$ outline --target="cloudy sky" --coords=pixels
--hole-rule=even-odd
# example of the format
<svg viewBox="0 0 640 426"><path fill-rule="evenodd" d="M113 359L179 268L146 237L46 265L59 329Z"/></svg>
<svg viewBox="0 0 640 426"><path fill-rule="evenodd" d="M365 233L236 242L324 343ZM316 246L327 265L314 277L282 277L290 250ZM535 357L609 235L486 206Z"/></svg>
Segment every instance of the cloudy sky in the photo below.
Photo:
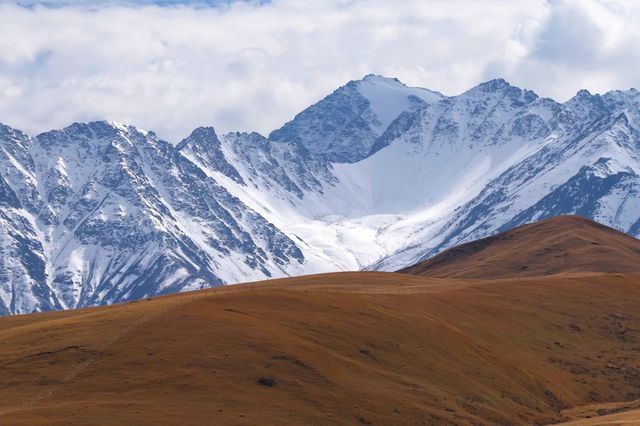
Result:
<svg viewBox="0 0 640 426"><path fill-rule="evenodd" d="M452 96L490 78L503 77L513 84L564 102L582 87L595 93L640 86L640 5L634 1L576 0L477 1L473 0L283 0L259 1L205 0L192 2L184 0L151 1L117 0L92 1L70 0L0 1L0 122L34 133L80 121L100 119L118 120L152 130L170 141L178 141L199 125L212 125L221 132L235 130L267 133L347 81L372 73L395 77L409 85L427 87Z"/></svg>

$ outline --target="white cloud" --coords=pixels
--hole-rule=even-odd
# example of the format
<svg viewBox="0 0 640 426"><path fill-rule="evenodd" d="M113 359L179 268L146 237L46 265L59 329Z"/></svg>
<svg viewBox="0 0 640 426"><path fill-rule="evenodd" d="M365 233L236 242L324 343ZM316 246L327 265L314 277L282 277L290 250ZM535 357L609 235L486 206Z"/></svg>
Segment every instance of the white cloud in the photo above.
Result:
<svg viewBox="0 0 640 426"><path fill-rule="evenodd" d="M0 121L33 133L79 121L98 119L118 120L156 131L159 135L175 142L200 125L213 125L221 131L256 130L266 134L346 81L374 73L397 77L408 84L427 87L454 95L486 79L502 76L514 84L563 101L582 87L597 91L638 86L640 11L632 2L618 3L591 0L507 2L396 0L276 0L270 3L238 2L222 7L165 7L108 1L109 6L86 8L86 2L67 1L58 7L22 6L0 1Z"/></svg>

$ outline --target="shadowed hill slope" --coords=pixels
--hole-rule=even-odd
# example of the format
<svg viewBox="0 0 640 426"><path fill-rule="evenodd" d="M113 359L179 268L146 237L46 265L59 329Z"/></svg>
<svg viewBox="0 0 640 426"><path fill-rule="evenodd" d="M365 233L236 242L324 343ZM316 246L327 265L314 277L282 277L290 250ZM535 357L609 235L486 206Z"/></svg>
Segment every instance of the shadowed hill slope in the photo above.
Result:
<svg viewBox="0 0 640 426"><path fill-rule="evenodd" d="M563 273L610 272L640 272L640 240L589 220L576 216L561 216L544 221L528 224L497 235L454 247L424 261L400 271L408 274L435 277L468 278L479 278L483 279L528 276L542 276Z"/></svg>
<svg viewBox="0 0 640 426"><path fill-rule="evenodd" d="M570 419L562 410L597 402L622 401L637 398L640 385L640 312L640 275L624 274L485 281L433 279L402 274L361 272L319 275L215 289L101 308L0 318L0 423L16 425L51 424L544 424Z"/></svg>

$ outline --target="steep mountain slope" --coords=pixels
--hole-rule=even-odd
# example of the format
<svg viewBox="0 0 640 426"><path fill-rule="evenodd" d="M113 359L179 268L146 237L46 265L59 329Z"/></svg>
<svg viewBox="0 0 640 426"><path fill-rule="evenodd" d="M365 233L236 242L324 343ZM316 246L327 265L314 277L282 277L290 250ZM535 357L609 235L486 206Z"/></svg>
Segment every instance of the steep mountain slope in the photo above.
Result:
<svg viewBox="0 0 640 426"><path fill-rule="evenodd" d="M0 183L3 207L0 218L0 314L110 303L153 295L245 281L318 272L367 269L396 270L429 258L452 246L488 236L530 222L559 215L579 214L634 236L640 236L640 94L637 90L616 91L600 96L581 91L564 105L498 79L485 82L459 95L449 97L423 89L408 87L396 80L372 75L349 83L301 113L267 138L254 132L218 135L212 127L200 127L175 146L135 127L106 122L80 123L31 138L15 129L0 127Z"/></svg>
<svg viewBox="0 0 640 426"><path fill-rule="evenodd" d="M603 96L589 95L584 91L558 109L549 122L550 128L548 135L538 142L532 141L526 145L535 147L490 180L474 197L450 210L448 216L435 225L414 229L414 242L372 267L379 269L396 269L432 256L453 245L494 234L529 222L559 215L576 214L590 218L634 236L639 235L640 203L638 184L640 134L636 126L638 114L638 93L632 90L624 93L614 93Z"/></svg>
<svg viewBox="0 0 640 426"><path fill-rule="evenodd" d="M56 309L63 308L55 294L47 284L47 264L41 237L37 227L33 213L39 209L42 204L37 188L37 181L35 173L35 166L29 154L30 139L26 134L0 124L0 315Z"/></svg>
<svg viewBox="0 0 640 426"><path fill-rule="evenodd" d="M627 235L583 218L572 216L563 216L543 221L521 226L494 236L453 247L427 260L399 271L407 274L434 277L476 278L480 279L535 276L540 276L563 273L573 273L640 272L640 241Z"/></svg>
<svg viewBox="0 0 640 426"><path fill-rule="evenodd" d="M419 88L409 88L397 80L369 74L363 80L350 82L322 100L299 114L291 121L269 135L269 139L276 142L291 142L304 146L313 153L333 162L353 162L366 158L376 141L393 121L403 112L416 110L426 105L434 103L444 98L438 93Z"/></svg>
<svg viewBox="0 0 640 426"><path fill-rule="evenodd" d="M32 140L17 132L4 128L7 135L20 138L22 151L3 149L10 181L3 180L3 246L3 276L12 287L3 293L1 309L6 314L110 303L153 295L207 287L254 278L301 272L305 257L295 243L257 213L248 208L169 144L160 140L152 133L113 123L96 122L87 124L75 124L63 130L45 133ZM5 136L3 147L18 145Z"/></svg>

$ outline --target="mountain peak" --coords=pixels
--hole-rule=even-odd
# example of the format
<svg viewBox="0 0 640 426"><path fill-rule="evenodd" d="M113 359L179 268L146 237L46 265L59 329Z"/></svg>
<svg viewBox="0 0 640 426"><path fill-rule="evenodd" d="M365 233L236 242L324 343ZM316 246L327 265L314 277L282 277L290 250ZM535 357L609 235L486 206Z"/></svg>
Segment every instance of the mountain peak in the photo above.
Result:
<svg viewBox="0 0 640 426"><path fill-rule="evenodd" d="M369 74L365 76L359 81L363 82L376 83L382 83L406 86L406 85L396 78L386 77L381 75L373 74Z"/></svg>
<svg viewBox="0 0 640 426"><path fill-rule="evenodd" d="M503 78L495 78L480 84L482 85L498 87L503 87L512 86Z"/></svg>
<svg viewBox="0 0 640 426"><path fill-rule="evenodd" d="M595 95L591 94L587 89L581 89L576 93L575 98L581 99L579 98L589 98Z"/></svg>
<svg viewBox="0 0 640 426"><path fill-rule="evenodd" d="M108 124L115 128L125 131L128 131L129 126L123 123L122 122L109 120L110 121L106 121L107 123Z"/></svg>
<svg viewBox="0 0 640 426"><path fill-rule="evenodd" d="M483 82L463 93L466 94L478 94L483 96L490 93L504 93L513 97L522 97L526 103L530 102L538 98L538 95L534 92L530 90L517 87L512 85L503 78L497 78Z"/></svg>
<svg viewBox="0 0 640 426"><path fill-rule="evenodd" d="M0 122L0 135L11 135L18 134L25 137L27 136L21 131L10 126Z"/></svg>
<svg viewBox="0 0 640 426"><path fill-rule="evenodd" d="M580 89L573 97L566 102L566 104L570 105L583 104L587 103L592 104L597 103L601 103L601 96L598 94L592 94L589 90L585 89Z"/></svg>
<svg viewBox="0 0 640 426"><path fill-rule="evenodd" d="M497 101L500 98L506 98L505 101L513 107L519 108L532 102L539 98L537 94L530 90L520 88L512 85L502 78L496 78L479 84L463 93L459 97L476 101L482 101L486 99L492 98Z"/></svg>
<svg viewBox="0 0 640 426"><path fill-rule="evenodd" d="M270 134L268 139L274 142L288 142L297 144L326 160L338 163L351 163L367 158L373 145L393 121L406 111L412 111L430 103L436 103L442 99L443 95L425 89L408 87L396 79L373 74L369 74L361 80L351 81L297 115L294 119Z"/></svg>
<svg viewBox="0 0 640 426"><path fill-rule="evenodd" d="M191 134L191 136L208 137L218 139L218 136L213 126L203 126L203 127L199 127L194 130Z"/></svg>
<svg viewBox="0 0 640 426"><path fill-rule="evenodd" d="M240 184L245 184L242 178L236 168L228 162L222 148L222 143L218 137L213 127L209 126L207 127L198 127L186 138L176 145L176 150L186 157L200 165L219 172Z"/></svg>
<svg viewBox="0 0 640 426"><path fill-rule="evenodd" d="M606 114L607 112L603 98L598 94L591 94L587 89L581 89L569 100L564 105L577 116L581 121L590 120L594 120Z"/></svg>
<svg viewBox="0 0 640 426"><path fill-rule="evenodd" d="M492 79L479 84L470 90L479 90L483 92L493 92L502 91L506 89L514 87L503 78L495 78L497 79Z"/></svg>
<svg viewBox="0 0 640 426"><path fill-rule="evenodd" d="M193 147L197 145L204 149L213 150L213 146L218 147L220 146L220 141L213 127L209 126L202 126L204 127L199 127L193 130L189 136L177 144L176 149L179 151L184 150L188 146Z"/></svg>

